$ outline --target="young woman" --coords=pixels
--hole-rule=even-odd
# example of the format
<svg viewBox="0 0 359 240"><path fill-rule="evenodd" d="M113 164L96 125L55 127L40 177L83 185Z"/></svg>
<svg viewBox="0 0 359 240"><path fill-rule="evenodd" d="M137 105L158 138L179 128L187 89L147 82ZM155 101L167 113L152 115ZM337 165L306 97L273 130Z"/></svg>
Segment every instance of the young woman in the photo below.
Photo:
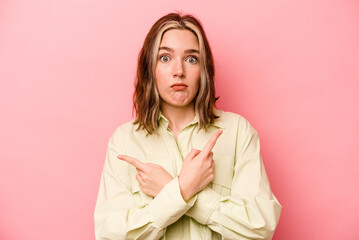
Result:
<svg viewBox="0 0 359 240"><path fill-rule="evenodd" d="M136 111L136 119L117 128L109 141L95 212L95 231L97 240L102 239L271 239L279 219L281 207L271 190L261 158L259 141L257 133L246 119L239 115L215 109L214 66L211 51L205 34L198 20L190 15L183 16L173 13L161 18L153 25L146 38L139 56L136 86L134 97L134 107Z"/></svg>

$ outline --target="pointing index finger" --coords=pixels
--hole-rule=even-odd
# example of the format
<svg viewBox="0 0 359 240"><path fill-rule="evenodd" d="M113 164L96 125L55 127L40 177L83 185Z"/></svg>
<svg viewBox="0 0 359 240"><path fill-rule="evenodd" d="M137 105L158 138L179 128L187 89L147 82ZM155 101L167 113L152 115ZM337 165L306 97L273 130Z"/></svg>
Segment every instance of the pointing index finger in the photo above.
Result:
<svg viewBox="0 0 359 240"><path fill-rule="evenodd" d="M145 166L147 166L144 163L134 158L124 155L118 155L117 158L119 158L119 159L127 162L135 167L140 170L143 171Z"/></svg>
<svg viewBox="0 0 359 240"><path fill-rule="evenodd" d="M203 149L201 153L205 154L209 154L209 153L213 148L215 145L217 140L221 134L222 134L223 130L219 130L215 132L207 143Z"/></svg>

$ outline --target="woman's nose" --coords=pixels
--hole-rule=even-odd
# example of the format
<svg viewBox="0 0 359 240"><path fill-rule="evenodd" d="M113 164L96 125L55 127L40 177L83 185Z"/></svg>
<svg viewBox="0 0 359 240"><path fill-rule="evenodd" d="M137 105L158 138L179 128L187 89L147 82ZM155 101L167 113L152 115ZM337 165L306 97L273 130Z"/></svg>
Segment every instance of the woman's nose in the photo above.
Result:
<svg viewBox="0 0 359 240"><path fill-rule="evenodd" d="M173 72L173 76L178 77L182 77L184 76L184 72L183 63L179 61L175 63L174 66Z"/></svg>

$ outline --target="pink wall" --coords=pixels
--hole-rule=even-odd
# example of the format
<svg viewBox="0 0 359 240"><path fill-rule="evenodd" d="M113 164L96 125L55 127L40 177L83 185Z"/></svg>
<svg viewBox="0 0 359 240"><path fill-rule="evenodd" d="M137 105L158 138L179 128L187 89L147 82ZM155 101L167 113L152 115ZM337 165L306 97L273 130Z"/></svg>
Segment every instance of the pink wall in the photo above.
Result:
<svg viewBox="0 0 359 240"><path fill-rule="evenodd" d="M32 0L2 0L0 4L0 109L1 113L0 136L0 240L93 239L93 212L108 139L117 126L131 119L131 102L137 55L149 27L161 16L175 9L194 14L202 20L213 49L217 71L216 78L220 108L239 113L246 117L259 132L263 157L273 190L283 206L282 216L274 240L358 239L359 207L358 175L359 163L358 143L359 127L358 98L359 82L359 6L358 1L312 1L221 1L220 5L214 1L154 1Z"/></svg>

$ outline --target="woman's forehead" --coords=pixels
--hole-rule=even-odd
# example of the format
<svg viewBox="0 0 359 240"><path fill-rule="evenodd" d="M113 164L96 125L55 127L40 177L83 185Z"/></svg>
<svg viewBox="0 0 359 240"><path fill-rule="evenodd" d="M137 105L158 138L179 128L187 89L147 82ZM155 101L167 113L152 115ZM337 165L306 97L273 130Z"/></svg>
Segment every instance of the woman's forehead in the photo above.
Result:
<svg viewBox="0 0 359 240"><path fill-rule="evenodd" d="M183 29L172 29L165 32L162 37L159 50L163 49L166 50L182 50L184 51L190 49L196 50L199 51L198 40L195 34L189 30Z"/></svg>

